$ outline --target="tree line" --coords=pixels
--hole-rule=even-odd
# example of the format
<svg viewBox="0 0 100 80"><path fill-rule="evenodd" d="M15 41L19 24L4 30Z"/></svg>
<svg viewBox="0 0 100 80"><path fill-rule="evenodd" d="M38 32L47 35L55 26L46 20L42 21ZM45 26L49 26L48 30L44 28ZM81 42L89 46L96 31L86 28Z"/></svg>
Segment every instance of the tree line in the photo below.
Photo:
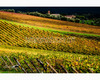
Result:
<svg viewBox="0 0 100 80"><path fill-rule="evenodd" d="M74 18L70 18L72 19L65 17L65 16L60 14L59 16L52 15L48 14L49 13L43 14L42 13L35 11L37 12L28 12L16 11L13 9L3 9L0 11L5 11L9 12L20 13L24 14L37 16L47 18L55 19L60 20L73 22L78 23L87 24L91 25L100 26L100 16L91 14L79 14L81 15L75 14L76 17Z"/></svg>

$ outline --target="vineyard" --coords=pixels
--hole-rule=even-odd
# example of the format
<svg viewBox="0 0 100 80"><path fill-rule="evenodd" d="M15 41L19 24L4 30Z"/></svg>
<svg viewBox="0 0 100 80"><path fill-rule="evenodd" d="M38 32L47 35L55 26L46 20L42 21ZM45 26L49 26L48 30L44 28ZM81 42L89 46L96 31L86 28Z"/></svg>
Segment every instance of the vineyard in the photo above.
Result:
<svg viewBox="0 0 100 80"><path fill-rule="evenodd" d="M51 28L59 30L69 31L73 32L84 33L96 34L100 35L100 27L99 26L95 26L84 24L77 23L65 21L56 20L52 19L45 18L33 16L22 14L15 13L7 12L0 11L0 18L3 19L13 21L27 24L36 26L37 27Z"/></svg>
<svg viewBox="0 0 100 80"><path fill-rule="evenodd" d="M13 53L9 52L5 51L7 52L0 52L0 63L1 61L0 66L0 70L5 71L7 71L15 73L100 73L100 64L99 62L100 58L99 58L100 56L96 56L82 55L73 54L67 53L68 54L62 53L63 54L58 53L56 54L52 54L50 52L46 51L49 53L51 54L49 54L45 55L37 54L37 55L25 53Z"/></svg>
<svg viewBox="0 0 100 80"><path fill-rule="evenodd" d="M8 73L55 73L100 73L100 27L98 26L94 26L83 24L75 23L64 21L56 20L45 18L33 16L22 14L7 12L0 11L0 72L4 72L8 71Z"/></svg>
<svg viewBox="0 0 100 80"><path fill-rule="evenodd" d="M93 54L100 55L100 43L99 41L83 38L77 37L66 35L62 35L58 33L55 33L47 31L31 28L18 25L16 25L9 23L1 21L0 22L0 44L3 45L9 45L14 46L25 47L39 49L49 50L58 51L68 52L73 53L88 54Z"/></svg>

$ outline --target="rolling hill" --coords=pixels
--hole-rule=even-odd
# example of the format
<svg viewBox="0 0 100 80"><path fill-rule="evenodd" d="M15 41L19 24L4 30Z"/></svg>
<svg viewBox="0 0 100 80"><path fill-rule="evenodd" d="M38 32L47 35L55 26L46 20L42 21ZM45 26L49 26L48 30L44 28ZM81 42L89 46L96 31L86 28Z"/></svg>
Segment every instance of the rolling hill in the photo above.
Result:
<svg viewBox="0 0 100 80"><path fill-rule="evenodd" d="M71 68L72 66L80 72L85 73L85 72L88 73L88 70L86 69L90 68L93 72L100 72L100 27L98 26L94 26L83 24L74 23L65 21L56 20L39 17L22 14L7 12L0 11L0 56L3 56L6 61L5 55L6 56L10 57L13 63L14 63L13 57L15 57L19 58L20 63L26 68L23 61L27 58L28 55L29 59L34 58L39 58L43 61L45 62L47 60L51 62L51 65L55 67L56 63L55 64L56 61L64 65L64 66L70 73L73 72ZM0 63L1 61L0 68L0 72L7 71L9 69L3 69L2 67L4 64L0 57ZM11 72L13 71L11 70L10 70ZM93 39L96 38L98 39Z"/></svg>
<svg viewBox="0 0 100 80"><path fill-rule="evenodd" d="M100 42L98 41L88 39L84 38L65 35L62 35L58 33L55 33L47 31L31 28L22 26L9 23L8 22L0 21L0 43L3 45L9 45L13 46L26 47L40 49L51 50L58 51L71 52L76 53L91 54L99 54L100 52Z"/></svg>
<svg viewBox="0 0 100 80"><path fill-rule="evenodd" d="M86 33L90 33L91 35L91 33L100 35L100 27L99 26L95 26L84 24L77 23L65 21L56 20L52 19L44 18L35 16L27 15L23 14L15 13L8 12L0 11L0 18L3 19L13 21L27 24L38 27L51 28L55 29L60 30L71 32Z"/></svg>

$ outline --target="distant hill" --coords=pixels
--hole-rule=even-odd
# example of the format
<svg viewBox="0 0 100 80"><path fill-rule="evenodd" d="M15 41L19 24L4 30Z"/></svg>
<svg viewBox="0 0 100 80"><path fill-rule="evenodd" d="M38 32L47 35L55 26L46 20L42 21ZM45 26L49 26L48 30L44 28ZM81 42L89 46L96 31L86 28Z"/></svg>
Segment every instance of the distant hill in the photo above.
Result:
<svg viewBox="0 0 100 80"><path fill-rule="evenodd" d="M0 9L15 9L17 11L29 12L27 11L32 12L37 11L43 13L47 13L48 9L49 10L53 13L67 14L77 14L75 13L80 14L88 14L86 13L95 14L100 14L100 7L0 7Z"/></svg>
<svg viewBox="0 0 100 80"><path fill-rule="evenodd" d="M23 14L8 12L0 11L0 18L3 19L11 21L20 22L18 23L23 23L39 27L43 27L46 28L44 27L48 28L52 28L57 30L60 29L58 30L71 31L69 32L73 31L71 32L85 33L96 34L100 35L100 27L99 26L95 26L84 24L77 23L66 21L57 20L45 18L34 16Z"/></svg>

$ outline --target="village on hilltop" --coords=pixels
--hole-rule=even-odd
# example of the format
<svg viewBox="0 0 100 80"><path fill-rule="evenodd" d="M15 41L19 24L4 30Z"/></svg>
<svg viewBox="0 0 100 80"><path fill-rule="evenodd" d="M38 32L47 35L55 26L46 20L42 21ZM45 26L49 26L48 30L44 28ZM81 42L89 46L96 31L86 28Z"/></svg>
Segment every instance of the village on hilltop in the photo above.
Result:
<svg viewBox="0 0 100 80"><path fill-rule="evenodd" d="M63 17L70 18L71 19L77 17L74 15L66 15ZM58 16L60 16L60 14L51 14L49 9L48 12L49 15L53 15L57 17Z"/></svg>

